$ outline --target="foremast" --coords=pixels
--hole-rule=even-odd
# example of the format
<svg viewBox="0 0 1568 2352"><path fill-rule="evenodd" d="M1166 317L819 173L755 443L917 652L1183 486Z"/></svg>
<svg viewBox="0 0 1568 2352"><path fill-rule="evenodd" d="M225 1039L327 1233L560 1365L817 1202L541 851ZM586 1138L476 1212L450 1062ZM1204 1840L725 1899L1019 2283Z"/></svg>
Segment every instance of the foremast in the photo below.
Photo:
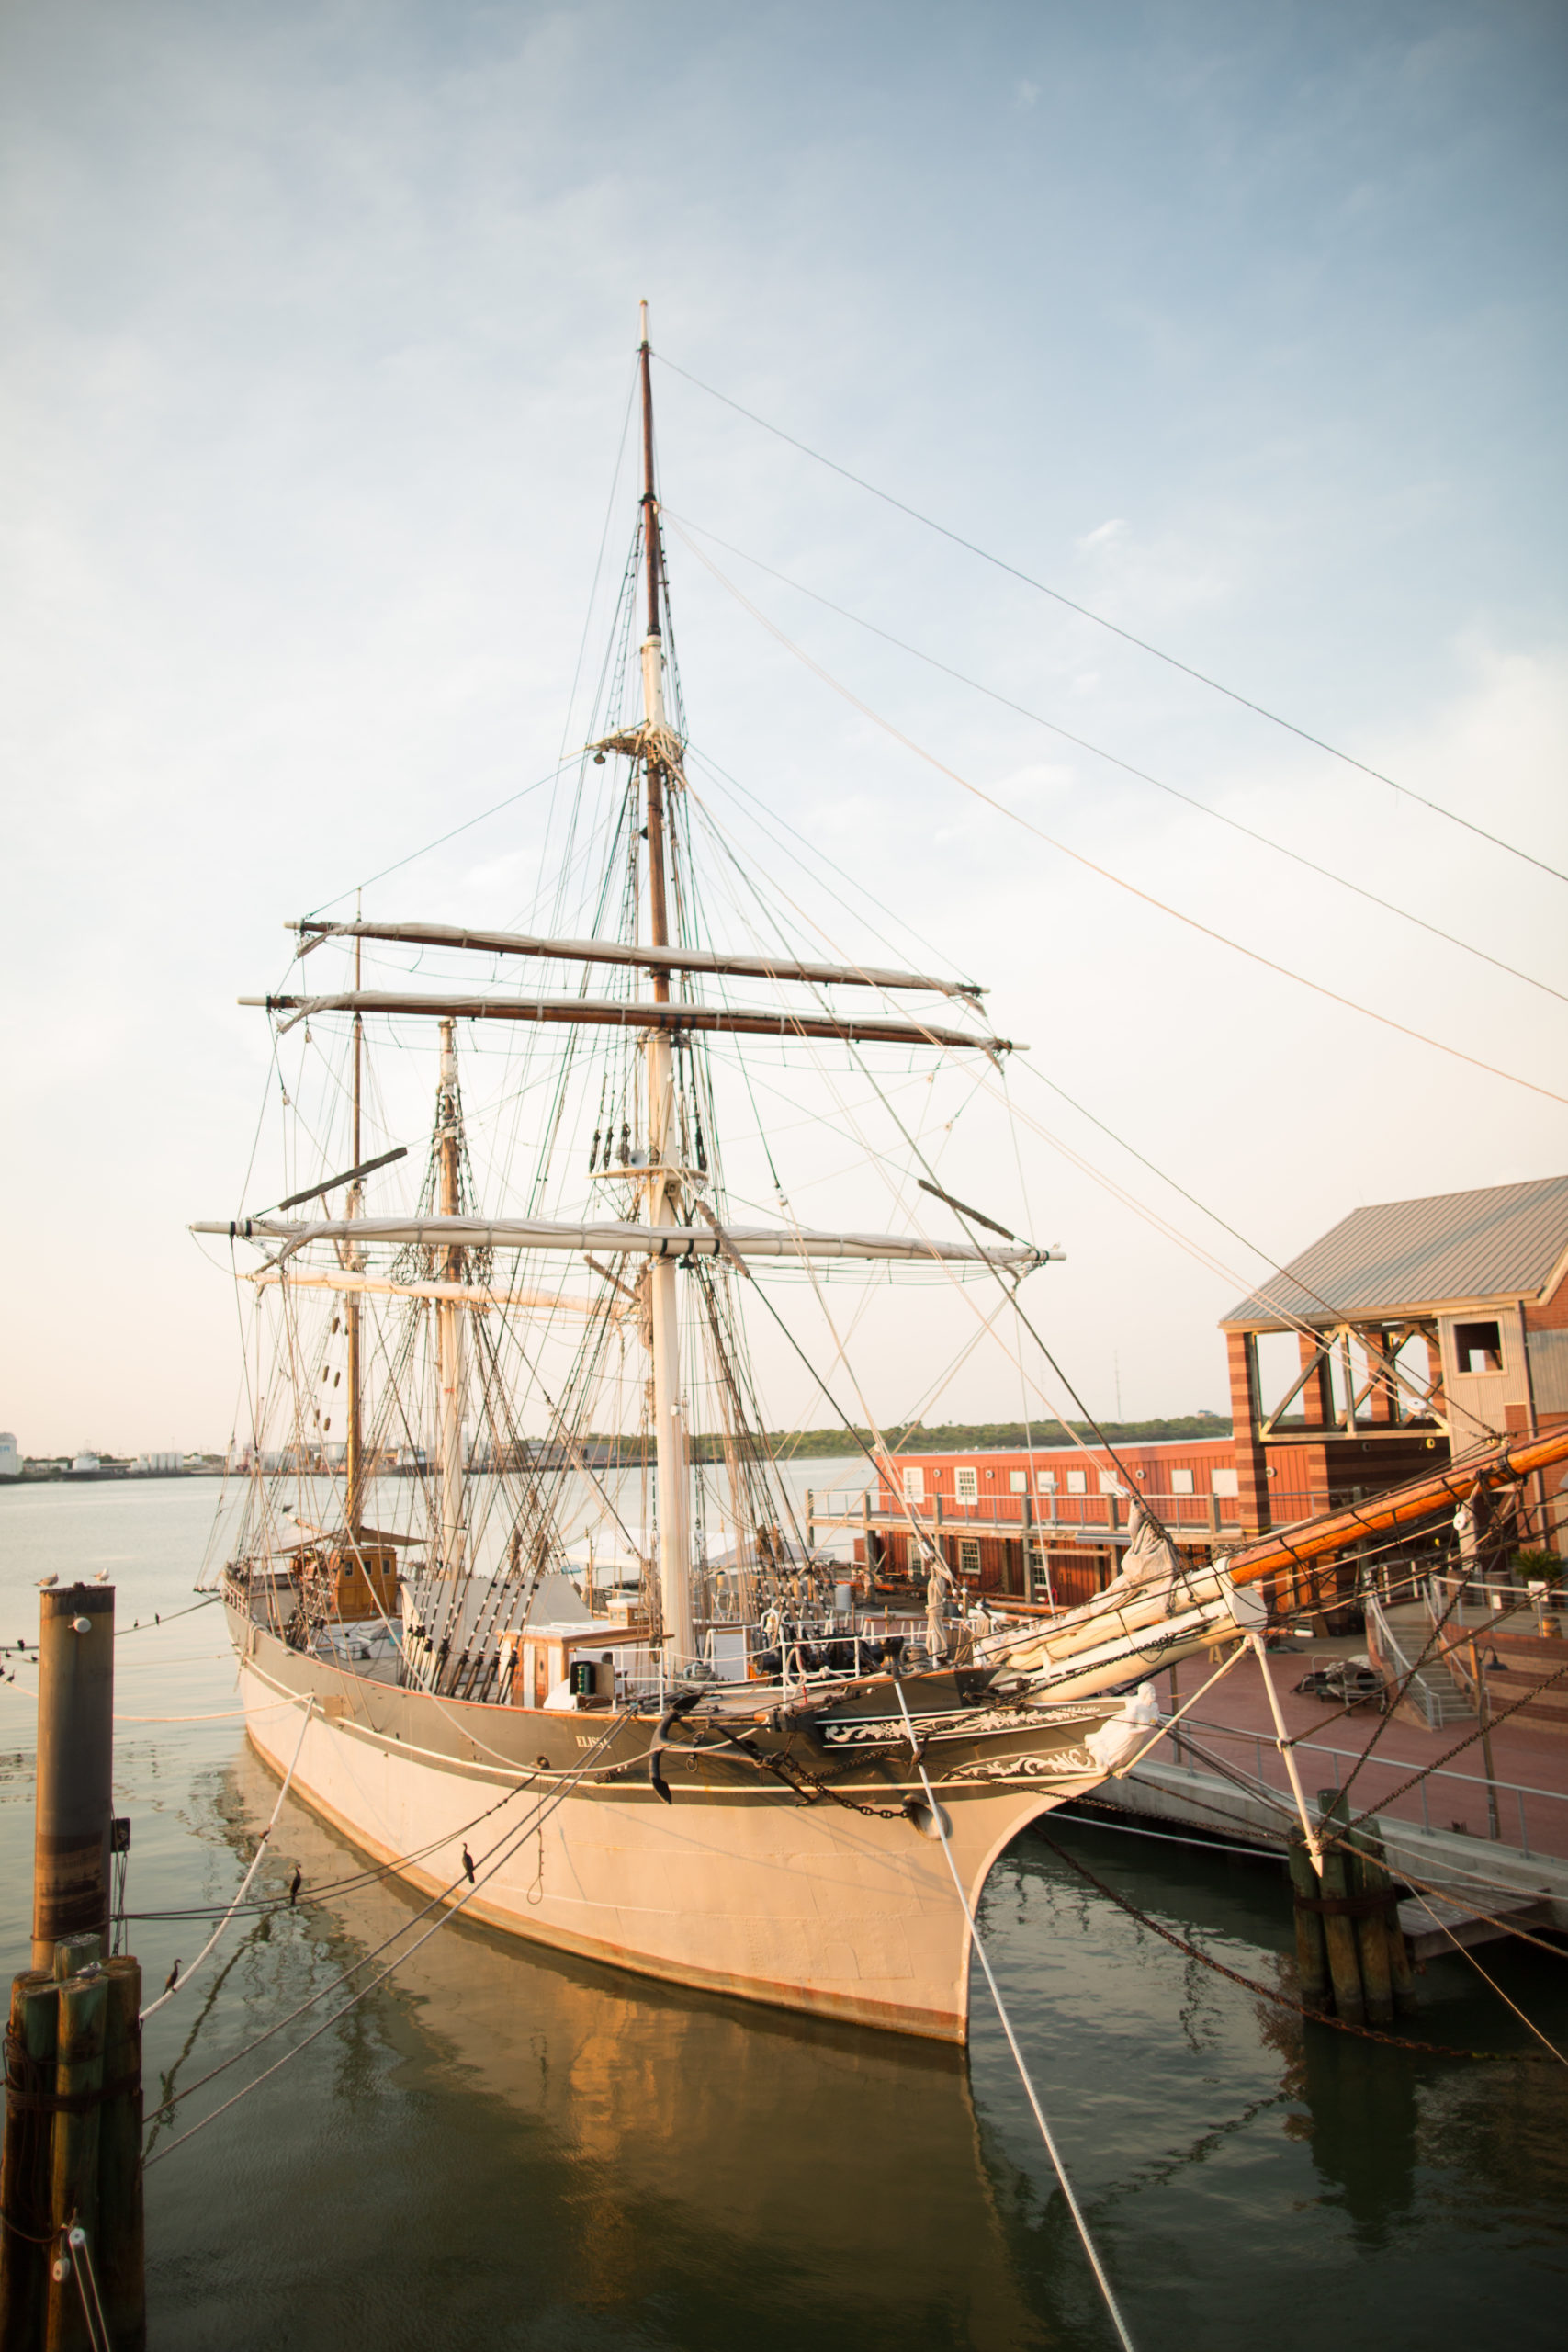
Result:
<svg viewBox="0 0 1568 2352"><path fill-rule="evenodd" d="M677 1263L663 1256L651 1258L649 1270L661 1627L668 1664L677 1669L696 1654L692 1597L688 1445L682 1405ZM647 628L640 648L643 696L642 757L645 778L649 944L661 950L671 946L666 876L666 792L673 775L664 707L660 548L655 480L648 308L641 304L640 368ZM673 1227L683 1221L680 1202L681 1172L672 1157L676 1136L673 1046L670 1030L662 1027L646 1032L644 1047L648 1091L648 1221ZM660 968L651 976L655 1002L671 1001L670 973Z"/></svg>

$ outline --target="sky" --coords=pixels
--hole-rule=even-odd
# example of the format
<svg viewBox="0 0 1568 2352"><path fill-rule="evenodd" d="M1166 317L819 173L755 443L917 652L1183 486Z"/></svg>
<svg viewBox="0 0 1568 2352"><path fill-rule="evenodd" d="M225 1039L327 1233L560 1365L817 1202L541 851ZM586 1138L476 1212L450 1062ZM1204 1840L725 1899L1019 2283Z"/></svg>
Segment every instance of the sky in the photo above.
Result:
<svg viewBox="0 0 1568 2352"><path fill-rule="evenodd" d="M897 948L987 983L1017 1119L983 1096L942 1145L953 1189L1068 1253L1030 1292L1053 1348L1093 1410L1134 1417L1227 1406L1217 1317L1261 1273L1360 1204L1561 1172L1568 1163L1568 844L1562 402L1568 24L1550 5L1224 5L581 6L6 0L0 29L0 726L4 726L6 1232L0 1418L28 1453L222 1445L235 1424L237 1325L229 1265L186 1227L241 1209L269 1080L265 1021L234 1003L285 978L285 920L365 888L367 913L505 922L536 903L551 850L536 781L581 735L634 496L620 450L641 297L651 303L662 498L691 735L735 839L854 956ZM862 1384L879 1417L908 1408L912 1350L944 1357L961 1327L942 1301L866 1320ZM799 1116L784 1173L803 1218L833 1224L843 1136ZM1016 1415L1017 1371L976 1355L942 1396L942 1418ZM1408 788L1402 794L1028 585L1020 571ZM763 1330L757 1353L780 1423L827 1419L798 1364ZM1236 831L1247 826L1480 952L1451 944ZM1081 747L1088 742L1221 814L1229 825Z"/></svg>

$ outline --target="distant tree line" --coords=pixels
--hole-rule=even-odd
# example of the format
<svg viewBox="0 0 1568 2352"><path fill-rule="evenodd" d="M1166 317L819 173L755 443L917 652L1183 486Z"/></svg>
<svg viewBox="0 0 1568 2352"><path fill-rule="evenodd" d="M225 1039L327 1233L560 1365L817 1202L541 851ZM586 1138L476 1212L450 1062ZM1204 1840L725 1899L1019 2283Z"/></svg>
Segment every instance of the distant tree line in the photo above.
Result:
<svg viewBox="0 0 1568 2352"><path fill-rule="evenodd" d="M883 1433L891 1447L907 1453L1024 1450L1030 1444L1043 1451L1072 1442L1069 1431L1092 1444L1098 1440L1096 1429L1087 1422L1063 1423L1044 1420L1032 1424L1014 1422L929 1425L922 1422L888 1425ZM1097 1433L1114 1444L1165 1441L1211 1442L1232 1435L1231 1419L1205 1411L1194 1415L1138 1420L1103 1420ZM763 1439L768 1451L782 1459L842 1456L874 1445L870 1429L848 1430L841 1425L795 1431L768 1431ZM642 1461L645 1450L642 1441L595 1436L583 1441L584 1451L594 1460ZM711 1464L724 1459L723 1441L711 1434L697 1434L692 1440L693 1458Z"/></svg>

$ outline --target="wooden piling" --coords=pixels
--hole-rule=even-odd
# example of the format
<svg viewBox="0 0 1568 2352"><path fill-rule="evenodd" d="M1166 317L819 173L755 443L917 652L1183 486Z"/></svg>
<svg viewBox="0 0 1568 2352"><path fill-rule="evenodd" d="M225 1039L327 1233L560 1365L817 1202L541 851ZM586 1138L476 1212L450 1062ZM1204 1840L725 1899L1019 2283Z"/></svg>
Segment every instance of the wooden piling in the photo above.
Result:
<svg viewBox="0 0 1568 2352"><path fill-rule="evenodd" d="M38 2352L42 2343L51 2236L50 2165L51 2136L50 2113L39 2102L53 2089L58 2018L57 1992L51 1973L43 1971L28 1971L13 1980L6 2053L6 2110L0 2156L0 2352Z"/></svg>
<svg viewBox="0 0 1568 2352"><path fill-rule="evenodd" d="M92 2341L74 2270L75 2256L60 2260L66 2233L75 2225L85 2230L96 2265L98 2246L98 2164L108 1981L100 1965L92 1973L73 1976L58 1985L59 2027L54 2086L59 2106L53 2119L51 2168L51 2220L56 2235L47 2292L43 2352L92 2352Z"/></svg>
<svg viewBox="0 0 1568 2352"><path fill-rule="evenodd" d="M143 2352L146 2343L144 2221L141 2160L143 2107L141 2062L141 1972L138 1961L122 1955L107 1962L107 1989L103 2103L99 2129L99 2237L93 2252L112 2352Z"/></svg>
<svg viewBox="0 0 1568 2352"><path fill-rule="evenodd" d="M1287 1855L1293 1894L1298 1974L1302 2000L1310 2008L1324 2009L1328 2006L1329 1982L1324 1939L1323 1915L1314 1906L1322 1891L1303 1836L1297 1830L1289 1841Z"/></svg>
<svg viewBox="0 0 1568 2352"><path fill-rule="evenodd" d="M84 1932L108 1937L112 1818L112 1727L115 1595L113 1586L76 1585L42 1592L39 1625L33 1941L34 1969L51 1969L57 1942Z"/></svg>
<svg viewBox="0 0 1568 2352"><path fill-rule="evenodd" d="M1391 1961L1386 1927L1386 1905L1381 1904L1356 1916L1354 1923L1367 2019L1376 2027L1393 2023L1394 2009ZM1352 1894L1371 1898L1386 1892L1389 1879L1378 1858L1363 1847L1358 1832L1358 1851L1347 1859L1347 1878Z"/></svg>
<svg viewBox="0 0 1568 2352"><path fill-rule="evenodd" d="M1328 1910L1323 1914L1324 1938L1336 2012L1344 2021L1359 2025L1366 2020L1355 1926L1349 1916ZM1321 1894L1325 1901L1344 1899L1351 1891L1343 1851L1337 1846L1325 1845ZM1325 1830L1337 1831L1342 1826L1348 1808L1336 1790L1319 1791L1319 1816Z"/></svg>

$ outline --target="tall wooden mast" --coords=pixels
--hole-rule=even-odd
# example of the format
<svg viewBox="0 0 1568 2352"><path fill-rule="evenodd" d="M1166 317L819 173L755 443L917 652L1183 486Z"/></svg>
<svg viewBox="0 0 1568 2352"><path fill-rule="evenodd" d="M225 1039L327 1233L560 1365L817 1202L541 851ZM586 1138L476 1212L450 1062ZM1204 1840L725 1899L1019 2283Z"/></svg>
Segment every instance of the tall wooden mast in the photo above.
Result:
<svg viewBox="0 0 1568 2352"><path fill-rule="evenodd" d="M439 1420L440 1521L439 1563L441 1574L455 1577L461 1570L464 1552L462 1421L466 1382L464 1307L453 1297L441 1297L436 1304ZM460 1122L455 1022L446 1019L440 1023L441 1051L436 1136L437 1209L443 1216L457 1216L460 1204ZM465 1251L458 1246L449 1246L443 1255L440 1277L444 1283L461 1284L465 1275Z"/></svg>
<svg viewBox="0 0 1568 2352"><path fill-rule="evenodd" d="M350 1293L345 1301L349 1385L344 1518L350 1544L358 1547L364 1517L364 1470L361 1379L361 1303L357 1295ZM352 1133L351 1165L356 1167L362 1162L362 1095L363 1018L355 1012L353 1027ZM351 1219L362 1215L364 1192L363 1180L357 1180L348 1188L347 1215ZM355 992L360 992L362 942L355 938ZM361 1271L361 1260L352 1249L346 1253L350 1272Z"/></svg>
<svg viewBox="0 0 1568 2352"><path fill-rule="evenodd" d="M674 1668L693 1658L695 1647L691 1598L688 1452L682 1408L677 1270L673 1260L656 1259L649 1267L660 1600L667 1662ZM647 597L647 629L641 647L649 928L650 944L660 949L671 945L666 888L666 795L669 777L663 687L660 543L655 481L648 305L641 304L640 365L643 465L642 503ZM648 1083L648 1216L652 1224L680 1223L679 1177L674 1165L674 1057L669 1031L662 1028L644 1033ZM652 978L655 1001L670 1001L669 971L657 971Z"/></svg>

